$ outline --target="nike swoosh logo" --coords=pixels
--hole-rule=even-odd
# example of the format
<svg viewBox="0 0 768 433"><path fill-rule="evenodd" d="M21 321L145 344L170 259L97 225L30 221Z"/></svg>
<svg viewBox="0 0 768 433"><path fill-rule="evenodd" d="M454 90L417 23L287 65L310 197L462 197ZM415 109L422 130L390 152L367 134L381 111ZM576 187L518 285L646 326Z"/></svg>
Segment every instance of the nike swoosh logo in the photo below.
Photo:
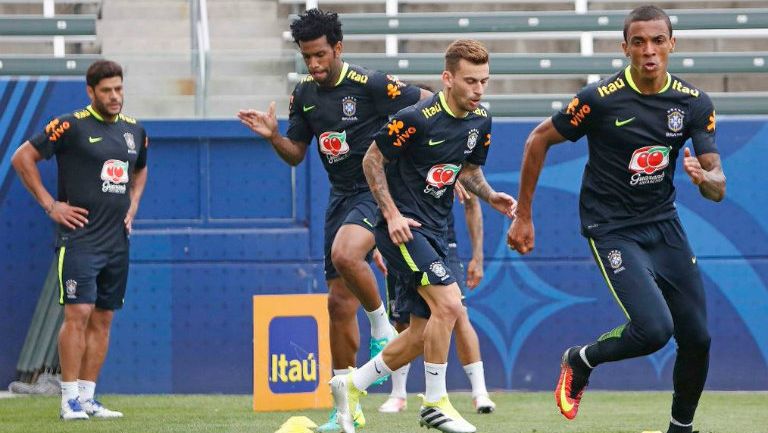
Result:
<svg viewBox="0 0 768 433"><path fill-rule="evenodd" d="M377 374L381 374L381 370L378 369L378 366L376 362L374 362L374 366L375 370L377 373Z"/></svg>
<svg viewBox="0 0 768 433"><path fill-rule="evenodd" d="M303 108L303 112L308 112L312 110L316 107L315 105L309 106L304 105L302 108Z"/></svg>
<svg viewBox="0 0 768 433"><path fill-rule="evenodd" d="M574 405L568 400L566 390L566 381L564 376L560 390L561 407L565 412L569 412L573 409Z"/></svg>
<svg viewBox="0 0 768 433"><path fill-rule="evenodd" d="M89 135L88 139L90 143L96 143L102 140L104 138L102 137L90 137Z"/></svg>
<svg viewBox="0 0 768 433"><path fill-rule="evenodd" d="M634 117L631 118L623 121L620 121L617 117L615 121L615 126L617 127L621 127L631 122L636 118Z"/></svg>
<svg viewBox="0 0 768 433"><path fill-rule="evenodd" d="M432 375L436 375L440 374L438 372L434 372L430 371L427 370L426 372Z"/></svg>
<svg viewBox="0 0 768 433"><path fill-rule="evenodd" d="M433 146L438 145L446 141L444 138L444 140L436 141L432 139L430 139L428 143L429 146Z"/></svg>
<svg viewBox="0 0 768 433"><path fill-rule="evenodd" d="M365 222L368 226L373 227L373 226L366 217L365 219L364 217L363 222Z"/></svg>

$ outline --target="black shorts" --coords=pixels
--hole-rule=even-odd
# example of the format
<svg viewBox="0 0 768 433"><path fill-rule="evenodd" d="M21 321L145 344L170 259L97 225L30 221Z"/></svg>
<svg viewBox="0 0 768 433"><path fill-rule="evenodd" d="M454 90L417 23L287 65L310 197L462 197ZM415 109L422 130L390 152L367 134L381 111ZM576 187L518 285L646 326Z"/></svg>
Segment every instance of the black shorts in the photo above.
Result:
<svg viewBox="0 0 768 433"><path fill-rule="evenodd" d="M94 304L98 308L106 310L116 310L122 308L127 284L129 257L128 249L112 252L94 252L88 248L63 246L58 248L57 254L58 260L58 272L60 293L59 304Z"/></svg>
<svg viewBox="0 0 768 433"><path fill-rule="evenodd" d="M430 317L430 311L426 301L418 294L417 287L427 285L442 285L447 286L457 281L453 271L448 265L448 248L446 243L438 237L417 229L411 228L414 239L404 244L396 245L392 243L386 224L379 224L374 231L377 247L386 261L388 269L388 274L393 274L393 279L397 279L395 297L398 313L407 313L426 318Z"/></svg>
<svg viewBox="0 0 768 433"><path fill-rule="evenodd" d="M386 279L387 303L388 314L391 320L398 323L410 323L410 314L403 306L405 299L399 299L398 294L402 294L404 289L401 281L395 273L389 272ZM460 288L462 293L462 302L464 301L465 285L465 269L463 264L458 257L457 247L456 243L448 243L448 253L446 259L446 263Z"/></svg>
<svg viewBox="0 0 768 433"><path fill-rule="evenodd" d="M326 281L340 276L338 272L333 265L331 253L332 246L336 235L341 226L348 224L354 224L363 227L372 232L376 221L377 205L369 189L354 193L343 193L332 189L330 193L325 222L324 233L324 258L325 266L324 270ZM365 258L370 261L371 253Z"/></svg>
<svg viewBox="0 0 768 433"><path fill-rule="evenodd" d="M696 260L679 220L675 218L616 230L599 237L589 239L590 248L611 292L628 320L643 329L654 323L674 321L675 329L688 329L693 333L706 333L706 307L703 284Z"/></svg>

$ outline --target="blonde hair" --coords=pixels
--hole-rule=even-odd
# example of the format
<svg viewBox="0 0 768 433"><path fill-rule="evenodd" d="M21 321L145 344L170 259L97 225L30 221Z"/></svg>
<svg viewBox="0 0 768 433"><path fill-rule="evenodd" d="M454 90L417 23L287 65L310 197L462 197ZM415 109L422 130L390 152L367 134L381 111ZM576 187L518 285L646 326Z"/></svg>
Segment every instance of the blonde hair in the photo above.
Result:
<svg viewBox="0 0 768 433"><path fill-rule="evenodd" d="M489 55L487 49L479 42L475 40L465 39L459 39L450 44L445 53L445 70L455 74L460 60L463 59L475 65L480 65L488 63L489 59Z"/></svg>

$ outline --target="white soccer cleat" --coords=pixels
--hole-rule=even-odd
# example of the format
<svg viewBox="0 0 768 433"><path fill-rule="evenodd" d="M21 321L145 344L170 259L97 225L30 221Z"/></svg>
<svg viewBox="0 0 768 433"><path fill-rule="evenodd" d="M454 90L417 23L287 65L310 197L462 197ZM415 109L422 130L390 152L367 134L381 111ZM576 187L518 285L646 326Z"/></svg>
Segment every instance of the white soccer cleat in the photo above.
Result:
<svg viewBox="0 0 768 433"><path fill-rule="evenodd" d="M339 425L344 433L355 433L355 424L353 418L353 414L357 410L360 396L365 395L366 391L361 391L356 388L352 382L351 377L351 373L334 376L329 383L331 390L337 415L337 421Z"/></svg>
<svg viewBox="0 0 768 433"><path fill-rule="evenodd" d="M94 399L89 399L82 403L82 407L86 414L91 417L98 418L119 418L123 417L123 413L118 411L114 411L109 409L105 407L98 401Z"/></svg>
<svg viewBox="0 0 768 433"><path fill-rule="evenodd" d="M405 398L395 397L390 397L377 409L381 413L398 413L404 411L407 407L407 401Z"/></svg>
<svg viewBox="0 0 768 433"><path fill-rule="evenodd" d="M474 398L473 402L475 410L480 414L487 414L491 413L495 411L496 405L489 397L487 394L485 395L481 395Z"/></svg>
<svg viewBox="0 0 768 433"><path fill-rule="evenodd" d="M70 399L61 407L60 414L60 418L65 421L76 420L85 420L90 419L88 415L83 409L78 399Z"/></svg>
<svg viewBox="0 0 768 433"><path fill-rule="evenodd" d="M446 395L441 398L438 402L430 403L424 401L420 409L420 425L430 428L435 428L440 431L447 433L475 433L477 428L467 421L454 409Z"/></svg>

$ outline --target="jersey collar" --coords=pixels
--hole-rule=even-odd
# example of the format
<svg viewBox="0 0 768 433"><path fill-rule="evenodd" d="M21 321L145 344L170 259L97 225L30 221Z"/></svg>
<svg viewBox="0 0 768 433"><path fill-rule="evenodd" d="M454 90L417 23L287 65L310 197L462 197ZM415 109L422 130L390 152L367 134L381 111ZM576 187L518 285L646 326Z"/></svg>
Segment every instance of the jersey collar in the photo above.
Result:
<svg viewBox="0 0 768 433"><path fill-rule="evenodd" d="M631 65L629 65L625 68L624 73L625 77L630 87L639 94L643 94L636 85L633 80L630 71ZM670 87L671 83L671 76L668 71L666 74L666 82L664 86L660 90L657 94L663 93Z"/></svg>
<svg viewBox="0 0 768 433"><path fill-rule="evenodd" d="M457 118L457 116L453 113L448 104L445 98L443 91L440 91L438 94L439 100L442 107L444 111L452 117Z"/></svg>
<svg viewBox="0 0 768 433"><path fill-rule="evenodd" d="M93 109L91 105L89 105L85 108L91 113L91 115L99 121L103 123L107 123L107 121L94 109ZM116 123L119 119L119 115L115 116L115 120L109 123Z"/></svg>
<svg viewBox="0 0 768 433"><path fill-rule="evenodd" d="M349 63L345 62L344 61L343 66L338 79L334 86L335 87L341 84L345 77L347 73L349 68Z"/></svg>

